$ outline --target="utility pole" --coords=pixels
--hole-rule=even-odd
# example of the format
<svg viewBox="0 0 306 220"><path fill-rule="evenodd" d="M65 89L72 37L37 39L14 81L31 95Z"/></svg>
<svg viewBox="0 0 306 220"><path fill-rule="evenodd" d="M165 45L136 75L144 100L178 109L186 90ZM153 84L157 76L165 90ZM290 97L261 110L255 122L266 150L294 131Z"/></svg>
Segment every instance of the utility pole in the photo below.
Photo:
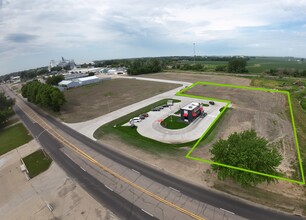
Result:
<svg viewBox="0 0 306 220"><path fill-rule="evenodd" d="M193 43L194 55L194 66L195 64L195 43Z"/></svg>

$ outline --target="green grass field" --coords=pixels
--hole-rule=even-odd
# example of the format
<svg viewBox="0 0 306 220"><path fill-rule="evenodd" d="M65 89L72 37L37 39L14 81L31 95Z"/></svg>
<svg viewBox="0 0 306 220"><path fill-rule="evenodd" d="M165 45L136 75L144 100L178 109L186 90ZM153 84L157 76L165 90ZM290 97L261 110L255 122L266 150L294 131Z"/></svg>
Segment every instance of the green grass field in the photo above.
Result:
<svg viewBox="0 0 306 220"><path fill-rule="evenodd" d="M276 58L270 57L268 58L260 58L252 59L247 62L247 68L249 71L249 73L261 73L267 70L272 69L291 69L306 70L306 62L299 62L291 60L292 61L288 61L288 58Z"/></svg>
<svg viewBox="0 0 306 220"><path fill-rule="evenodd" d="M181 129L187 127L189 124L185 122L181 121L181 118L177 116L170 115L170 116L163 120L161 123L162 126L168 129Z"/></svg>
<svg viewBox="0 0 306 220"><path fill-rule="evenodd" d="M28 142L34 138L29 134L29 133L22 123L20 123L11 127L0 130L0 155L2 155Z"/></svg>
<svg viewBox="0 0 306 220"><path fill-rule="evenodd" d="M32 178L38 175L48 169L51 164L52 160L43 150L39 150L31 154L24 158L23 159L24 162L29 172L29 177Z"/></svg>

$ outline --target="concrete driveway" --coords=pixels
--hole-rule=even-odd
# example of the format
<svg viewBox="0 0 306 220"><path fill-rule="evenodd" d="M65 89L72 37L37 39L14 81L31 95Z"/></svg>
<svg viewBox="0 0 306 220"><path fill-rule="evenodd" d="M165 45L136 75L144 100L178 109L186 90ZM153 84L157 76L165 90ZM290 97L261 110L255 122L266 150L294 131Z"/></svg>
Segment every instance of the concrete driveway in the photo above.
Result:
<svg viewBox="0 0 306 220"><path fill-rule="evenodd" d="M201 102L208 103L209 100L198 99L183 97L176 96L172 98L181 100L181 103L174 103L174 106L166 108L160 111L149 111L149 117L138 123L136 123L138 133L144 136L161 142L174 144L191 142L200 138L209 127L215 119L220 113L219 109L225 106L227 103L219 102L215 102L215 105L209 105L208 107L204 107L204 111L208 114L203 118L197 118L196 120L186 127L181 129L167 129L161 126L161 121L178 111L181 107L186 105L192 102Z"/></svg>

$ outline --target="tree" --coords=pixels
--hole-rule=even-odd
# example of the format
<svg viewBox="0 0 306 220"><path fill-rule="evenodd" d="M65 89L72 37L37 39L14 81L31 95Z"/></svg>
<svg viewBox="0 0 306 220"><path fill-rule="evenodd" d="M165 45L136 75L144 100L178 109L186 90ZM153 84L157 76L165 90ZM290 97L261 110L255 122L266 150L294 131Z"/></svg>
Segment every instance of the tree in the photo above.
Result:
<svg viewBox="0 0 306 220"><path fill-rule="evenodd" d="M15 103L15 100L11 99L12 98L8 98L3 94L5 93L0 93L0 128L3 128L6 124L10 116L14 115L12 114L14 113L12 108Z"/></svg>
<svg viewBox="0 0 306 220"><path fill-rule="evenodd" d="M282 160L282 156L278 152L275 145L267 143L269 142L260 136L259 138L254 130L248 130L241 133L232 133L226 141L221 139L215 143L210 151L212 155L212 160L215 162L232 166L268 174L273 175L280 175L276 169L280 164ZM224 180L228 177L232 178L236 182L244 186L255 185L262 182L266 182L270 183L276 179L265 176L217 165L212 165L212 169L217 173L219 179Z"/></svg>
<svg viewBox="0 0 306 220"><path fill-rule="evenodd" d="M240 58L235 58L231 59L228 63L228 72L231 73L242 73L247 72L246 67L247 62L246 59Z"/></svg>
<svg viewBox="0 0 306 220"><path fill-rule="evenodd" d="M47 84L44 84L37 81L31 81L33 82L29 82L22 87L21 92L22 92L22 96L28 99L28 101L32 102L41 106L44 107L48 108L56 112L60 111L61 106L66 102L65 98L63 93L59 91L59 89L53 87Z"/></svg>
<svg viewBox="0 0 306 220"><path fill-rule="evenodd" d="M57 84L66 78L62 75L57 75L55 76L54 74L54 76L47 78L46 83L46 84L53 85L59 85Z"/></svg>
<svg viewBox="0 0 306 220"><path fill-rule="evenodd" d="M218 72L226 72L227 68L227 66L225 65L218 65L215 67L215 71Z"/></svg>

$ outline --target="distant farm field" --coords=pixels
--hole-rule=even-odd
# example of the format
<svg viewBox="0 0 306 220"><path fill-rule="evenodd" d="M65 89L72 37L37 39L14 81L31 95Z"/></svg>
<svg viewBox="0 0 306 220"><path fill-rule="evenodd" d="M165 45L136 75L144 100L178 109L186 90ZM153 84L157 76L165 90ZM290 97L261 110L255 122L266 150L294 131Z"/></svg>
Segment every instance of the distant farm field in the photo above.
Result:
<svg viewBox="0 0 306 220"><path fill-rule="evenodd" d="M271 69L289 69L306 70L306 61L297 61L289 58L275 57L255 57L257 58L252 58L248 61L247 62L247 67L246 67L250 74L258 74L262 73ZM205 66L205 72L214 72L217 65L226 65L229 63L226 61L196 61L196 63L199 63ZM186 63L189 64L193 64L193 61L184 61L186 62L182 62L182 64Z"/></svg>
<svg viewBox="0 0 306 220"><path fill-rule="evenodd" d="M135 103L159 94L170 90L179 87L179 84L173 84L156 82L130 79L115 79L107 81L103 81L99 83L71 89L64 92L67 102L62 108L60 118L67 123L71 123L80 122L92 119Z"/></svg>

